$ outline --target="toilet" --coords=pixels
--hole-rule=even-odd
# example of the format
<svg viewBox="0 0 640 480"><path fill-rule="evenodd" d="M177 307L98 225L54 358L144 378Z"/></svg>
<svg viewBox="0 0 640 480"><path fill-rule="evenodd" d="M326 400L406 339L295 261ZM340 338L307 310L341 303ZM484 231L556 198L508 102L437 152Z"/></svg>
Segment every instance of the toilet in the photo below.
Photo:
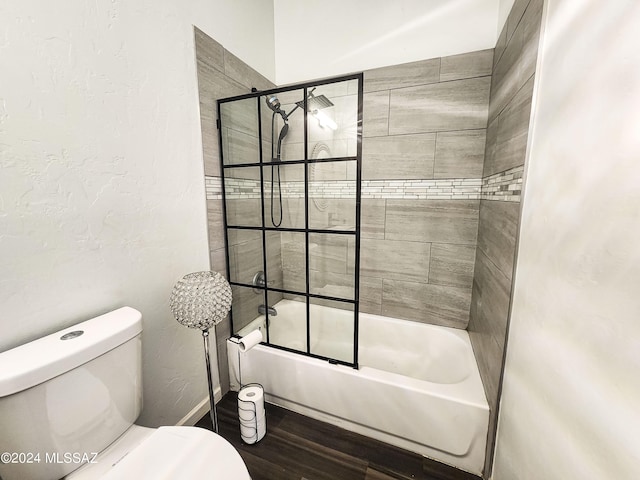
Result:
<svg viewBox="0 0 640 480"><path fill-rule="evenodd" d="M54 480L62 478L75 480L104 479L110 480L181 479L218 479L251 480L245 464L233 446L217 434L201 428L182 426L168 426L155 429L134 425L142 406L141 344L141 313L131 307L123 307L109 313L99 316L0 354L0 452L7 452L12 456L0 458L0 479L5 480Z"/></svg>

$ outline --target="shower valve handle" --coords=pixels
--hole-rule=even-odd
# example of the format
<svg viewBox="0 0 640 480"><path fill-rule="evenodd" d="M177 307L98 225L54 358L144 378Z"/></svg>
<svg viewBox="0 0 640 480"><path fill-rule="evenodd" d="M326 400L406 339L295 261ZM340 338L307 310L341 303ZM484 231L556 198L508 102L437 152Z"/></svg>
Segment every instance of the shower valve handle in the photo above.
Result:
<svg viewBox="0 0 640 480"><path fill-rule="evenodd" d="M262 271L258 271L254 276L252 282L253 287L254 285L253 291L256 293L261 293L260 289L264 288L268 285L270 285L274 283L272 282L266 282L265 279L265 273Z"/></svg>

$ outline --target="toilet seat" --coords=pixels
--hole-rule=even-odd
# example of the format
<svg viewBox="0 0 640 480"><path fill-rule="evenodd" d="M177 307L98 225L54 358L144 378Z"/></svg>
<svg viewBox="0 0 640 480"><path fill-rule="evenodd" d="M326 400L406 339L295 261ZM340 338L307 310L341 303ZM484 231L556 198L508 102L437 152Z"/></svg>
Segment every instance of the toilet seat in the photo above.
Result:
<svg viewBox="0 0 640 480"><path fill-rule="evenodd" d="M149 429L133 426L137 429L129 435L137 443L129 444L131 448L122 457L122 446L115 448L121 452L116 461L112 455L107 456L111 458L98 458L98 464L85 466L66 478L75 480L99 478L106 480L148 480L174 479L197 480L216 479L251 480L243 460L233 446L223 438L211 431L195 427L161 427L157 429Z"/></svg>

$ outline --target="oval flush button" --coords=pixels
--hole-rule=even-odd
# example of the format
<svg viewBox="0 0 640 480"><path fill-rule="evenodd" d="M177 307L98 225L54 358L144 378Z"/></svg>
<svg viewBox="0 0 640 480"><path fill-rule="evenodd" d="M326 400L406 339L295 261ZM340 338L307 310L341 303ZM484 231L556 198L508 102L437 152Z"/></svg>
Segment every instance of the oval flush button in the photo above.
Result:
<svg viewBox="0 0 640 480"><path fill-rule="evenodd" d="M80 330L76 330L78 331L73 331L63 335L63 336L60 337L61 340L67 340L71 339L76 338L84 334L84 331Z"/></svg>

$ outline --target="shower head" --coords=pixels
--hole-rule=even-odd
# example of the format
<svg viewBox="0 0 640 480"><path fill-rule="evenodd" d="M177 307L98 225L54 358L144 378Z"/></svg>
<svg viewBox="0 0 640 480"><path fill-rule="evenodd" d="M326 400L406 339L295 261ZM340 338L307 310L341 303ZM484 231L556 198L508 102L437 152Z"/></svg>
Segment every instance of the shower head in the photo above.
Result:
<svg viewBox="0 0 640 480"><path fill-rule="evenodd" d="M311 112L324 109L335 105L324 95L315 96L310 91L307 101L307 111ZM303 100L295 103L298 107L303 108L304 104Z"/></svg>
<svg viewBox="0 0 640 480"><path fill-rule="evenodd" d="M316 89L314 88L308 93L307 100L307 112L315 117L318 121L320 127L325 128L327 127L333 130L337 130L337 124L328 116L323 112L320 111L322 110L335 105L324 95L315 96L312 92ZM297 107L304 108L304 101L296 102Z"/></svg>

